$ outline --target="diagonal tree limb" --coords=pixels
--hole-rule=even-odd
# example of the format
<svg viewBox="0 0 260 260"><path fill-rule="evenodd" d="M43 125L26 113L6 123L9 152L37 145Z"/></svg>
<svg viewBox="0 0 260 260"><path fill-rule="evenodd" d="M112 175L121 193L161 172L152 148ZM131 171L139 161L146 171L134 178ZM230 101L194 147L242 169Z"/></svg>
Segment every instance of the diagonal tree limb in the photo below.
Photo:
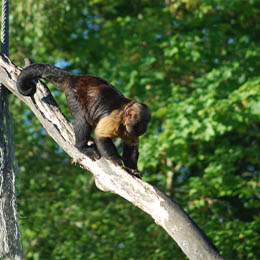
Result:
<svg viewBox="0 0 260 260"><path fill-rule="evenodd" d="M128 174L123 168L116 166L107 160L102 158L95 162L90 159L78 151L74 145L74 132L71 124L62 113L47 87L39 81L37 86L37 90L33 98L29 97L25 97L19 94L16 87L16 81L21 69L14 64L5 56L0 55L0 81L15 95L25 103L26 103L40 121L48 133L73 160L78 162L81 167L90 171L93 173L97 187L103 191L108 191L117 194L130 202L151 216L157 224L163 227L166 231L176 242L189 259L223 259L219 254L217 250L207 237L189 217L178 205L178 204L156 188L145 182Z"/></svg>

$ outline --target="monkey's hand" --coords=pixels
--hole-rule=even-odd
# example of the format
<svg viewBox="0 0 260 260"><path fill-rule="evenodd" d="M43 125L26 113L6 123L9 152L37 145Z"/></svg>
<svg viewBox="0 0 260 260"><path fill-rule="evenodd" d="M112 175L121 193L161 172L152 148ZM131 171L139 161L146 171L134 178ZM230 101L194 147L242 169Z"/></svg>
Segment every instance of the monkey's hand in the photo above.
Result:
<svg viewBox="0 0 260 260"><path fill-rule="evenodd" d="M120 166L126 170L129 174L136 177L140 179L142 179L142 177L141 173L139 173L137 169L132 169L127 167L123 165L123 159L119 156L117 157L109 158L107 158L111 161L116 165Z"/></svg>
<svg viewBox="0 0 260 260"><path fill-rule="evenodd" d="M142 179L142 176L140 172L139 173L137 169L133 169L125 167L126 170L129 174L134 176L140 179Z"/></svg>
<svg viewBox="0 0 260 260"><path fill-rule="evenodd" d="M116 165L119 166L123 166L122 158L119 156L114 156L112 157L108 157L107 159L111 161Z"/></svg>

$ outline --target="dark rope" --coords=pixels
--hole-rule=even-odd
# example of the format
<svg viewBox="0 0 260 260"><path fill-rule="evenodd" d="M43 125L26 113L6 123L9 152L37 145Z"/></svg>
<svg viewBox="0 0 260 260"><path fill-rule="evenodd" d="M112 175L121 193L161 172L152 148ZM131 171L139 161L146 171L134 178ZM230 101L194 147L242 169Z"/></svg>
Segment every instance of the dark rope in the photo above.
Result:
<svg viewBox="0 0 260 260"><path fill-rule="evenodd" d="M2 23L1 40L1 49L2 53L8 56L9 54L9 18L8 20L9 14L9 7L8 0L3 0L2 5Z"/></svg>
<svg viewBox="0 0 260 260"><path fill-rule="evenodd" d="M9 112L8 103L8 89L4 85L0 83L0 203L0 242L0 259L15 259L20 260L22 259L22 255L19 237L20 237L19 229L17 220L16 199L16 177L17 167L14 152L12 119ZM9 55L9 15L8 0L2 0L2 19L1 42L1 50L2 54Z"/></svg>
<svg viewBox="0 0 260 260"><path fill-rule="evenodd" d="M1 39L1 50L2 54L9 55L9 5L8 0L2 0L2 20ZM0 95L6 95L8 92L6 88L1 84L0 85Z"/></svg>

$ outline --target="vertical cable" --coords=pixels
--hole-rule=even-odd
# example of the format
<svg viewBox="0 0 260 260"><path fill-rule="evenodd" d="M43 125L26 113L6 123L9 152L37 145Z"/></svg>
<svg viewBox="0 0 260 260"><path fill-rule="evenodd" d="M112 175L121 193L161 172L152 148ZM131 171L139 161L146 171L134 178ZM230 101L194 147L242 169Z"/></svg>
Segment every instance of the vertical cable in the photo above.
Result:
<svg viewBox="0 0 260 260"><path fill-rule="evenodd" d="M2 22L1 39L1 52L6 55L9 56L9 18L9 5L8 0L2 0Z"/></svg>
<svg viewBox="0 0 260 260"><path fill-rule="evenodd" d="M9 56L9 4L8 0L2 0L2 19L1 38L1 53L6 55ZM0 85L0 95L3 96L1 95L5 96L8 92L5 87L1 84Z"/></svg>
<svg viewBox="0 0 260 260"><path fill-rule="evenodd" d="M13 133L12 122L8 106L8 90L4 85L0 83L0 259L14 259L18 260L22 259L22 253L20 245L20 234L17 220L16 201L16 177L17 167L14 152ZM1 50L2 54L9 55L9 5L8 0L2 0L2 18L1 41Z"/></svg>

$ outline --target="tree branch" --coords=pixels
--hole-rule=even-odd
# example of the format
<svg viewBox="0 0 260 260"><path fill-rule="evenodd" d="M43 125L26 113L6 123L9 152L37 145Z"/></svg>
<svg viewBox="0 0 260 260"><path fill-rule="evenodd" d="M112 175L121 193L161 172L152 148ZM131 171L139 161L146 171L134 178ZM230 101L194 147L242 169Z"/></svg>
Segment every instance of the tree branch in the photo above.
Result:
<svg viewBox="0 0 260 260"><path fill-rule="evenodd" d="M74 145L74 134L72 125L65 117L62 113L47 87L39 81L37 84L37 90L33 98L29 97L25 97L19 94L16 87L16 81L21 69L14 64L5 56L0 55L0 81L15 95L29 106L29 107L40 121L48 133L73 160L78 162L81 167L90 171L94 174L96 186L103 191L108 191L119 195L141 209L152 217L158 225L162 226L166 231L176 242L189 259L222 259L217 250L205 235L189 217L178 205L178 204L156 188L129 174L122 168L115 165L109 161L103 158L95 162L78 151Z"/></svg>

